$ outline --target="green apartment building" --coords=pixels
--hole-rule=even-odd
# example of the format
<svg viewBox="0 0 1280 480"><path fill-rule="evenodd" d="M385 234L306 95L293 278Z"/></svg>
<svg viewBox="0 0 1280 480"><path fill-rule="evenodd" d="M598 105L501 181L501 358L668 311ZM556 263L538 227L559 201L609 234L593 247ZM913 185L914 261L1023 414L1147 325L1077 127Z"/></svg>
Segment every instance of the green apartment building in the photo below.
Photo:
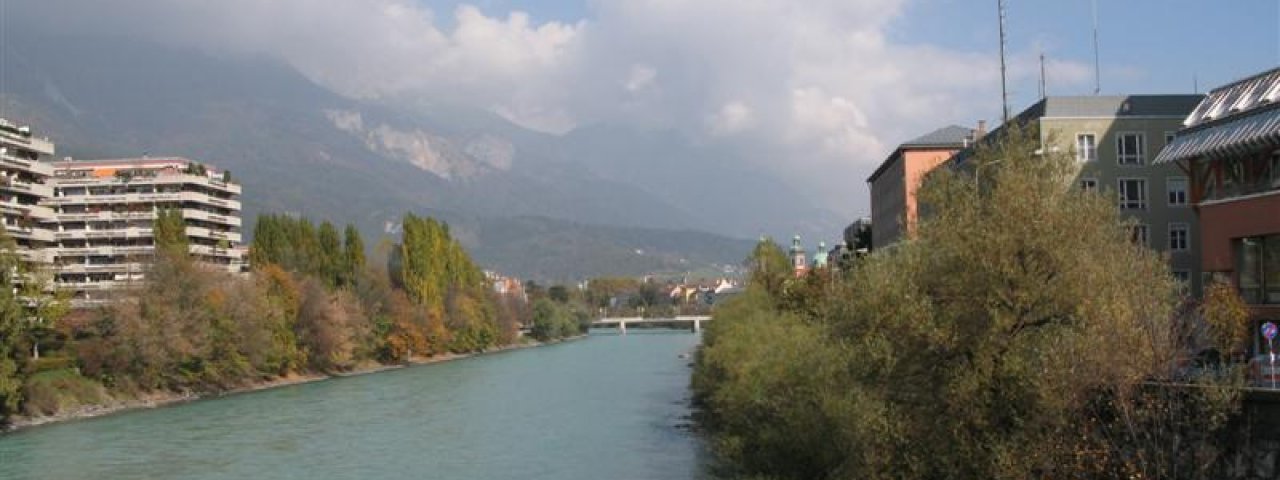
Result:
<svg viewBox="0 0 1280 480"><path fill-rule="evenodd" d="M1133 233L1134 241L1167 254L1173 274L1185 283L1190 293L1199 295L1201 287L1197 216L1192 208L1188 175L1175 165L1153 163L1160 150L1170 143L1186 118L1204 95L1128 95L1124 96L1068 96L1044 98L1010 120L1038 132L1042 148L1055 152L1067 152L1075 157L1080 168L1077 180L1079 187L1113 196L1120 211L1138 222ZM962 163L966 152L962 152L957 160ZM998 138L997 129L989 138Z"/></svg>

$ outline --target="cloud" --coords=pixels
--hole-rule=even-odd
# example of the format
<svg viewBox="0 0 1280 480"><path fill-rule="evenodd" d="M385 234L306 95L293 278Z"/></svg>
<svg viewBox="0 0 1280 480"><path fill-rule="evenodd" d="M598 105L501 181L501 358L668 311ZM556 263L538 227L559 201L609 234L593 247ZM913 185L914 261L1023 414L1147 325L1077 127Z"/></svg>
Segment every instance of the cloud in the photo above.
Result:
<svg viewBox="0 0 1280 480"><path fill-rule="evenodd" d="M958 51L936 46L895 43L886 33L904 12L905 0L588 0L588 18L574 22L540 21L518 10L491 16L465 3L447 12L436 12L410 0L113 0L39 0L6 7L33 28L135 35L212 50L268 55L283 59L317 82L349 96L442 99L483 107L526 127L559 134L595 121L674 129L706 141L724 143L754 167L772 168L785 180L805 187L849 215L866 211L866 193L861 181L898 142L950 123L971 124L1000 110L997 60L988 52ZM1091 83L1090 64L1055 57L1048 64L1050 88ZM1039 74L1038 56L1026 50L1011 55L1010 72L1014 82L1032 85Z"/></svg>
<svg viewBox="0 0 1280 480"><path fill-rule="evenodd" d="M752 126L753 124L753 114L751 108L740 101L732 101L727 103L717 112L708 118L708 127L712 134L717 135L728 135L740 132Z"/></svg>

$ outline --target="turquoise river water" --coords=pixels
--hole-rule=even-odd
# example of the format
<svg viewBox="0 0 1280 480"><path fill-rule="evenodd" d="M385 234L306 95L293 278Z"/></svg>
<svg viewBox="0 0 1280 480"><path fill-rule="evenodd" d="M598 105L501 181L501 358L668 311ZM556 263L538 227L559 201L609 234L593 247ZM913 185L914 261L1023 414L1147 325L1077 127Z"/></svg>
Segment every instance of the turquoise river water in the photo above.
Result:
<svg viewBox="0 0 1280 480"><path fill-rule="evenodd" d="M696 435L688 431L689 360L680 356L694 350L700 337L686 332L632 333L628 335L595 335L578 341L250 393L23 430L0 436L0 479L114 479L118 478L249 479L558 479L563 480L702 479L706 455Z"/></svg>

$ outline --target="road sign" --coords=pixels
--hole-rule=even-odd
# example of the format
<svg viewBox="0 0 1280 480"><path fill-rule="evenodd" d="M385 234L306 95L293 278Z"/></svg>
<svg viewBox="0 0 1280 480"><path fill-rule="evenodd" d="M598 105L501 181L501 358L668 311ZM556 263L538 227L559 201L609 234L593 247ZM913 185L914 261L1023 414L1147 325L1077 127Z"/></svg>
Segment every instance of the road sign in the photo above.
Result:
<svg viewBox="0 0 1280 480"><path fill-rule="evenodd" d="M1265 322L1261 327L1261 332L1263 336L1269 340L1275 339L1280 330L1275 323L1269 322Z"/></svg>

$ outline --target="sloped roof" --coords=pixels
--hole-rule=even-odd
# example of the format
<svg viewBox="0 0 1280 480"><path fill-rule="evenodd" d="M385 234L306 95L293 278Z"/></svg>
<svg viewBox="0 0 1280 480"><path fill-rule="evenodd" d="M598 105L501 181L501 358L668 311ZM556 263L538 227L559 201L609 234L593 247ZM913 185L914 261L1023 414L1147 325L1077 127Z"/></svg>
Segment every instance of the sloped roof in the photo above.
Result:
<svg viewBox="0 0 1280 480"><path fill-rule="evenodd" d="M1280 101L1280 68L1275 68L1231 83L1212 90L1186 119L1184 125L1189 129L1229 121L1234 118L1245 116L1256 110L1263 109Z"/></svg>
<svg viewBox="0 0 1280 480"><path fill-rule="evenodd" d="M964 147L973 130L968 128L955 125L949 125L903 143L901 147Z"/></svg>
<svg viewBox="0 0 1280 480"><path fill-rule="evenodd" d="M917 148L951 148L960 149L966 146L974 130L956 125L949 125L903 143L888 156L867 179L868 183L873 182L886 171L903 150Z"/></svg>
<svg viewBox="0 0 1280 480"><path fill-rule="evenodd" d="M1280 147L1280 68L1275 68L1223 86L1211 91L1187 117L1183 124L1187 127L1177 133L1173 143L1161 151L1153 163L1159 164L1197 157L1218 157Z"/></svg>
<svg viewBox="0 0 1280 480"><path fill-rule="evenodd" d="M1163 94L1157 95L1068 96L1050 96L1027 110L1040 110L1033 116L1045 118L1098 117L1161 116L1184 117L1205 97L1198 94Z"/></svg>

